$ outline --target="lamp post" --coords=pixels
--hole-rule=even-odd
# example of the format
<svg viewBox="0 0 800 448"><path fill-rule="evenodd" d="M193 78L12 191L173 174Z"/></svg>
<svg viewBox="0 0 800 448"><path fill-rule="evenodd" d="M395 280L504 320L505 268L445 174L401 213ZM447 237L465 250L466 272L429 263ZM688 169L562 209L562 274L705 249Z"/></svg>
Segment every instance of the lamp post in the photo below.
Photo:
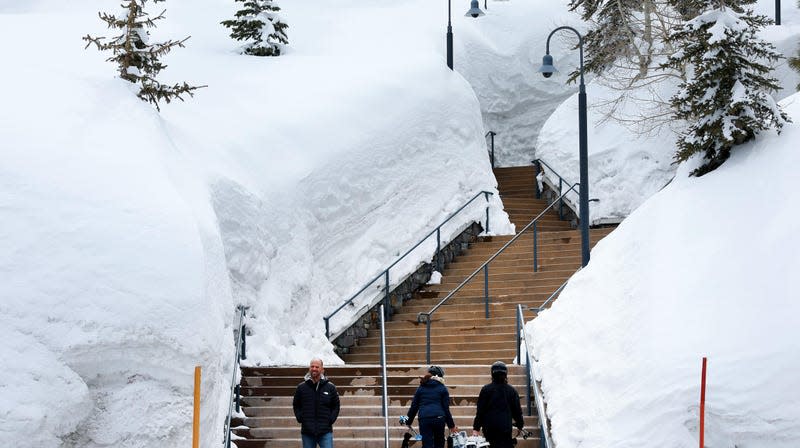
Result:
<svg viewBox="0 0 800 448"><path fill-rule="evenodd" d="M449 69L453 70L453 37L451 19L451 0L448 0L448 19L446 37L446 62ZM479 0L471 0L470 8L465 16L476 18L485 14L479 9Z"/></svg>
<svg viewBox="0 0 800 448"><path fill-rule="evenodd" d="M781 25L781 4L780 0L775 0L775 17L776 15L775 24L777 25Z"/></svg>
<svg viewBox="0 0 800 448"><path fill-rule="evenodd" d="M582 266L584 267L588 264L590 256L589 245L589 202L588 189L589 185L588 176L587 110L587 104L584 80L583 49L583 38L577 30L568 26L562 26L553 30L549 35L546 42L546 54L543 58L543 63L539 70L546 79L558 70L553 66L553 58L550 54L549 48L550 40L553 34L561 30L569 30L575 33L579 38L580 60L580 79L578 101L579 99L579 162L580 168L579 215L581 234L581 240Z"/></svg>

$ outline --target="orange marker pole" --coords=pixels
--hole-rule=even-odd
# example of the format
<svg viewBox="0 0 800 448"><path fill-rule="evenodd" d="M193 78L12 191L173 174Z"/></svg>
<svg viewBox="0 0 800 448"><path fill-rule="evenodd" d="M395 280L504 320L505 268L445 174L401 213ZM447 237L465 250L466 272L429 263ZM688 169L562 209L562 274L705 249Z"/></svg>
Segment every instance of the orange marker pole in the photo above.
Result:
<svg viewBox="0 0 800 448"><path fill-rule="evenodd" d="M201 367L196 365L194 373L194 402L193 425L193 441L192 448L199 448L200 410L200 397L201 375Z"/></svg>
<svg viewBox="0 0 800 448"><path fill-rule="evenodd" d="M704 421L705 399L706 380L707 358L703 356L702 361L701 388L700 403L700 417L699 440L699 447L704 448Z"/></svg>

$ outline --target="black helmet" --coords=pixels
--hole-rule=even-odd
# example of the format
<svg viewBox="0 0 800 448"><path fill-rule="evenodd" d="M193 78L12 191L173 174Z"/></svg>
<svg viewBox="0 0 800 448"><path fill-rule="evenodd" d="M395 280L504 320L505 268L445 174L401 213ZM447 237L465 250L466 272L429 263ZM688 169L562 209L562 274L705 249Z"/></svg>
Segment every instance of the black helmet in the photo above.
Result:
<svg viewBox="0 0 800 448"><path fill-rule="evenodd" d="M433 365L428 368L427 372L434 376L442 377L443 379L444 375L444 371L442 367L434 365Z"/></svg>
<svg viewBox="0 0 800 448"><path fill-rule="evenodd" d="M491 374L494 375L498 373L501 373L507 375L508 370L506 364L501 361L497 361L492 364L491 369Z"/></svg>

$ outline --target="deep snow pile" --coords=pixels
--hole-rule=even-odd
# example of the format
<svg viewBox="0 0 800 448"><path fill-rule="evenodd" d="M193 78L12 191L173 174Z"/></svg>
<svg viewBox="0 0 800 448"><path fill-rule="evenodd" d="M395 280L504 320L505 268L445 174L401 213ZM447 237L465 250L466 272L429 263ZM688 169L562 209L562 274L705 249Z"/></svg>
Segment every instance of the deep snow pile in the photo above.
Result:
<svg viewBox="0 0 800 448"><path fill-rule="evenodd" d="M573 277L555 304L526 326L538 358L556 446L629 447L653 446L688 447L697 446L700 370L703 355L710 359L706 400L706 445L717 447L796 447L800 438L800 363L800 343L796 335L800 322L800 305L793 284L800 267L798 221L800 212L784 199L796 196L795 168L800 161L797 144L800 139L800 95L793 95L782 102L793 119L780 136L773 133L760 136L755 142L735 149L730 160L717 170L700 178L686 177L692 167L682 165L672 183L643 204L593 250L590 265Z"/></svg>
<svg viewBox="0 0 800 448"><path fill-rule="evenodd" d="M292 44L280 58L241 57L219 21L232 17L237 4L213 0L171 1L151 7L167 7L166 17L153 32L153 41L192 35L186 47L167 55L163 79L209 85L186 102L163 105L161 114L136 98L132 87L115 78L115 67L104 61L107 55L83 48L82 35L106 33L95 1L41 2L0 2L0 46L8 67L0 76L5 89L0 116L0 216L0 272L5 280L0 286L0 441L8 446L21 440L43 447L125 447L186 446L190 443L192 375L195 364L204 368L202 447L219 444L231 373L233 308L238 302L251 306L249 357L253 362L305 364L312 355L338 362L323 334L322 316L479 190L496 191L485 150L479 104L465 79L445 67L439 23L445 6L422 1L400 7L386 2L298 2L282 4ZM492 230L500 234L513 230L495 195L490 201ZM482 199L446 230L445 238L485 212ZM401 267L408 271L431 254L418 252Z"/></svg>
<svg viewBox="0 0 800 448"><path fill-rule="evenodd" d="M582 23L577 15L568 11L566 0L546 1L490 1L485 15L477 19L465 18L454 23L454 68L463 74L472 86L480 102L486 130L495 131L495 166L528 166L537 155L536 137L552 111L578 89L575 84L567 84L561 80L546 80L538 71L546 50L546 40L551 31L560 26L567 25L582 29ZM551 38L550 49L556 64L569 73L578 64L578 52L571 50L576 41L569 33L557 33Z"/></svg>

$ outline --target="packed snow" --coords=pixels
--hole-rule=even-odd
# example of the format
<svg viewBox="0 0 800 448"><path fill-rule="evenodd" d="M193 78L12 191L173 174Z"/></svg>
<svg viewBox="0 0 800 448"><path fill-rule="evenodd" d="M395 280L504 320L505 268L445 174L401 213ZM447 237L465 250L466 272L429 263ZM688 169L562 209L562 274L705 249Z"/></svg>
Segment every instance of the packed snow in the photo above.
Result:
<svg viewBox="0 0 800 448"><path fill-rule="evenodd" d="M539 364L556 446L629 447L654 446L697 447L701 359L708 356L708 382L706 396L706 447L796 447L800 441L800 344L800 301L793 283L800 268L798 210L782 198L795 197L795 168L800 161L800 93L782 101L795 122L786 125L782 134L761 135L755 142L736 149L723 167L700 178L688 177L691 166L681 166L673 182L634 211L620 226L593 249L589 265L573 277L552 307L526 326Z"/></svg>
<svg viewBox="0 0 800 448"><path fill-rule="evenodd" d="M219 445L232 375L234 310L239 303L248 306L248 363L305 365L313 355L340 364L324 334L323 317L479 191L489 191L491 234L514 232L497 194L483 135L494 129L498 166L524 165L542 156L566 177L577 172L576 85L565 85L563 75L544 80L537 72L549 30L561 25L584 27L566 8L567 2L489 1L486 17L463 17L467 2L453 2L454 72L444 66L447 2L369 0L278 2L290 42L278 59L243 56L220 22L232 17L238 6L231 0L172 0L148 7L167 14L149 38L155 41L193 36L165 58L164 80L207 86L185 101L162 105L161 113L138 99L102 53L84 47L83 35L110 35L96 13L119 9L96 1L0 0L0 48L7 64L0 76L4 91L0 117L0 274L0 442L48 447L126 447L187 446L191 440L192 376L196 364L203 368L201 447ZM770 197L790 197L791 138L798 139L793 123L781 136L766 136L735 156L717 173L691 180L682 166L671 186L645 203L677 173L671 164L671 135L634 139L626 129L590 117L590 170L593 219L632 216L593 252L593 260L535 326L535 338L558 446L602 446L609 441L644 440L651 446L682 446L696 436L695 372L700 352L710 355L709 425L718 428L714 446L732 446L725 437L755 446L790 446L799 440L794 378L799 353L790 336L798 305L788 301L789 273L797 269L792 209ZM784 53L795 52L800 19L794 10L784 12L784 27L763 32ZM486 202L480 198L443 229L447 240L472 221L483 221ZM578 64L573 40L553 37L551 52L565 74ZM393 284L431 257L435 241L413 252L392 273ZM735 327L748 331L703 346L707 332L726 335ZM783 65L778 76L792 90L798 78ZM656 301L668 293L688 302L678 307ZM557 339L545 328L572 330L571 338ZM704 330L711 314L731 317ZM585 339L605 341L614 349L605 352ZM590 82L589 102L603 90ZM347 310L336 325L343 326L356 310ZM662 232L641 230L654 221ZM705 217L701 229L691 211ZM758 236L742 232L761 227Z"/></svg>

